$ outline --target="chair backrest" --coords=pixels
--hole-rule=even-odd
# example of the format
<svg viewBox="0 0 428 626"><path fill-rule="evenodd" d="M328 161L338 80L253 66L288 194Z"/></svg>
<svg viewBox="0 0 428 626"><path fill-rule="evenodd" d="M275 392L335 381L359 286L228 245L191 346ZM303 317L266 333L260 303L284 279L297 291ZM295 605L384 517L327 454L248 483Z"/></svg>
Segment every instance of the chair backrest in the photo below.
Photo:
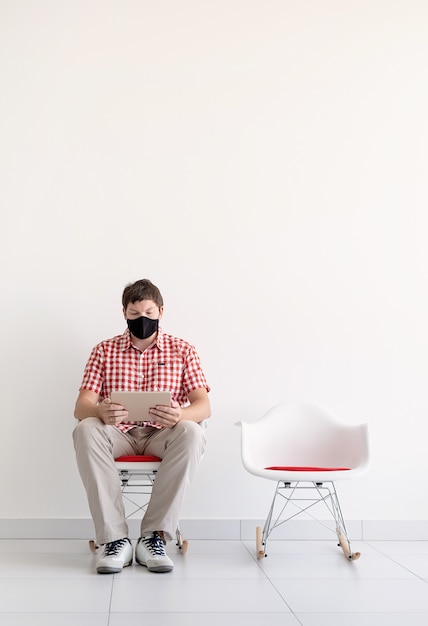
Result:
<svg viewBox="0 0 428 626"><path fill-rule="evenodd" d="M355 470L365 471L369 460L368 433L368 424L348 425L341 422L325 408L310 403L295 405L282 403L273 407L257 421L253 423L239 422L242 428L241 449L243 464L248 470L273 466L300 466L345 467Z"/></svg>

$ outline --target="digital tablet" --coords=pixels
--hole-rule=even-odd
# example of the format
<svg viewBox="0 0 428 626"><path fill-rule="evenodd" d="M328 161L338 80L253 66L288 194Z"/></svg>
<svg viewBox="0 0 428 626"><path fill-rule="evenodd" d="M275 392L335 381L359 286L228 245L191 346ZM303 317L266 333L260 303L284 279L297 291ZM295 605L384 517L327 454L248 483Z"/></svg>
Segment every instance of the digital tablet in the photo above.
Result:
<svg viewBox="0 0 428 626"><path fill-rule="evenodd" d="M149 409L153 408L157 405L171 406L171 396L170 392L112 392L110 397L112 402L123 406L129 413L129 421L149 421L153 418L149 414Z"/></svg>

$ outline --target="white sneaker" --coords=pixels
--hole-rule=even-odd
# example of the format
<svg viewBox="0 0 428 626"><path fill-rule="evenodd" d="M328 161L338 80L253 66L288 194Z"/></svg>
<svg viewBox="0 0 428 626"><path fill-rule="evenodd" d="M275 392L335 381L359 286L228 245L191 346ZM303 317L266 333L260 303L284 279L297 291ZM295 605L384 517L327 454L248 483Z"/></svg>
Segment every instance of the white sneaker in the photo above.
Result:
<svg viewBox="0 0 428 626"><path fill-rule="evenodd" d="M124 567L131 565L133 558L133 550L131 542L128 537L105 544L103 547L102 553L97 561L96 569L99 574L120 573Z"/></svg>
<svg viewBox="0 0 428 626"><path fill-rule="evenodd" d="M172 571L174 566L172 560L166 555L163 541L158 533L154 532L149 537L142 537L138 540L135 553L136 562L146 567L147 567L149 571L159 573Z"/></svg>

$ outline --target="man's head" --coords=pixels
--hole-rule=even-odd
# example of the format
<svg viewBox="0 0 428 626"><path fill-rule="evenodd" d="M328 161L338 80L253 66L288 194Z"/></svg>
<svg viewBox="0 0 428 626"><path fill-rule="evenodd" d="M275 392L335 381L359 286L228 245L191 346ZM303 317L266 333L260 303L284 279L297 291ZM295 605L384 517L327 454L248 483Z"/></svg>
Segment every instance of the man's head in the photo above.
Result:
<svg viewBox="0 0 428 626"><path fill-rule="evenodd" d="M133 336L140 340L151 338L158 330L163 311L163 299L158 288L147 279L143 279L126 286L122 295L123 313L130 331Z"/></svg>
<svg viewBox="0 0 428 626"><path fill-rule="evenodd" d="M125 312L129 304L131 304L139 302L143 300L150 300L154 302L160 310L163 306L163 298L158 288L148 279L142 279L132 283L128 284L123 291L122 300L124 310Z"/></svg>

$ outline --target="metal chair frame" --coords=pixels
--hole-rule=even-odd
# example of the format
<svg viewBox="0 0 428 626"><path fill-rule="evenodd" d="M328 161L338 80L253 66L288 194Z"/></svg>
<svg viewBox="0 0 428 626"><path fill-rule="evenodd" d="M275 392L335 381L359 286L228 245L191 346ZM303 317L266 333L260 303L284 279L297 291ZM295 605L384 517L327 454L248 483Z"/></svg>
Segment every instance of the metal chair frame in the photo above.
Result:
<svg viewBox="0 0 428 626"><path fill-rule="evenodd" d="M129 503L134 507L131 512L126 513L126 519L129 519L138 513L146 511L150 498L157 471L161 461L156 462L152 461L116 461L116 465L118 469L121 486L122 495L125 501ZM184 539L179 525L177 525L176 534L176 545L183 554L187 552L188 546L188 541ZM147 496L143 504L130 497L130 496L143 496Z"/></svg>
<svg viewBox="0 0 428 626"><path fill-rule="evenodd" d="M331 532L336 532L338 543L349 560L357 560L360 556L360 552L352 553L350 541L341 509L335 485L331 480L323 483L298 481L294 482L278 481L268 514L262 530L259 526L256 531L257 551L258 559L267 556L266 549L268 538L274 530L288 521L304 513L322 525ZM335 531L320 519L312 515L308 510L323 502L334 519L335 525ZM284 517L284 513L291 504L299 510L293 514ZM312 492L312 497L299 496L302 491ZM280 508L278 497L286 501ZM300 502L310 503L300 507Z"/></svg>
<svg viewBox="0 0 428 626"><path fill-rule="evenodd" d="M133 506L132 510L124 515L126 519L130 519L138 513L145 512L149 503L152 489L161 460L154 457L146 457L139 455L136 457L121 457L115 461L121 485L121 490L124 501L127 502ZM182 554L186 554L188 547L188 541L184 539L179 525L177 525L176 532L176 544ZM94 540L90 540L89 545L92 552L97 552L99 547ZM137 501L136 498L129 496L141 496L145 498L143 503Z"/></svg>

